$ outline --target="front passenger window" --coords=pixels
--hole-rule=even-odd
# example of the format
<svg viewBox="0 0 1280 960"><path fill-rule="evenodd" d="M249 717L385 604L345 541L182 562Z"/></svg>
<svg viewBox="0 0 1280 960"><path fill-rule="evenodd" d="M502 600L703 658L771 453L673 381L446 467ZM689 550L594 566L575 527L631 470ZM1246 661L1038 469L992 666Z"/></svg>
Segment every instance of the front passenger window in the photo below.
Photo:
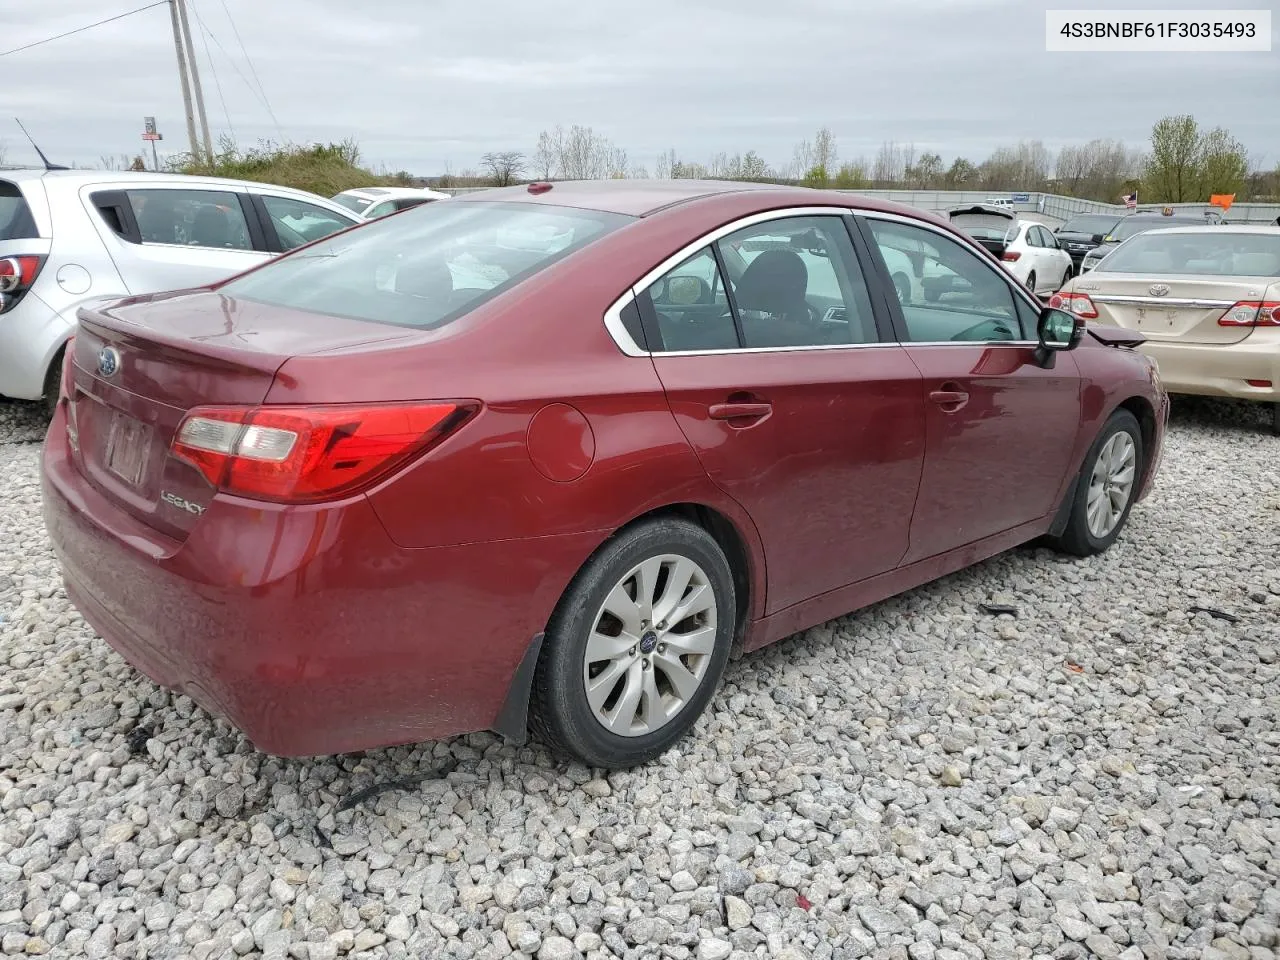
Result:
<svg viewBox="0 0 1280 960"><path fill-rule="evenodd" d="M335 213L313 204L291 198L263 195L262 200L278 236L282 249L287 251L330 235L353 224Z"/></svg>
<svg viewBox="0 0 1280 960"><path fill-rule="evenodd" d="M919 285L909 284L907 291L899 290L899 298L908 341L918 343L1010 341L1022 338L1012 289L996 265L990 264L962 244L935 231L899 222L868 218L866 222L886 263L891 266L902 259L905 251L920 251Z"/></svg>

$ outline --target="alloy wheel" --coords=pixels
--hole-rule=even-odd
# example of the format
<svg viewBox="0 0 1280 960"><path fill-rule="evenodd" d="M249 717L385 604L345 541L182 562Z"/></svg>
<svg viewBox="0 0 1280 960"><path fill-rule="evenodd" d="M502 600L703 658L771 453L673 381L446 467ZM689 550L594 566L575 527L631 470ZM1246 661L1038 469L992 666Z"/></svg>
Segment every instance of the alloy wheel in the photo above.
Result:
<svg viewBox="0 0 1280 960"><path fill-rule="evenodd" d="M609 592L593 620L583 664L583 681L590 712L605 729L619 736L636 737L651 734L673 720L694 697L706 677L716 645L718 612L715 594L706 570L688 557L666 554L644 560L623 576Z"/></svg>
<svg viewBox="0 0 1280 960"><path fill-rule="evenodd" d="M1120 522L1132 494L1136 473L1136 448L1132 437L1125 430L1119 430L1108 439L1099 453L1091 473L1086 512L1088 527L1092 536L1100 540L1108 536Z"/></svg>

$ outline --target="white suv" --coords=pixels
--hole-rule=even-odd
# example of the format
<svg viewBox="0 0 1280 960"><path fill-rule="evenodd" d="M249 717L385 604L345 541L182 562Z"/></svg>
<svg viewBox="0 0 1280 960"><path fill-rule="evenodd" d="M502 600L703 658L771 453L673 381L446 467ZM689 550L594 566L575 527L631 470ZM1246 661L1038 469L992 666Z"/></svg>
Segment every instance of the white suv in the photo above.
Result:
<svg viewBox="0 0 1280 960"><path fill-rule="evenodd" d="M243 181L149 173L82 171L0 170L0 396L32 400L56 397L62 349L75 328L78 307L88 302L204 285L243 271L277 254L364 221L335 202L302 191Z"/></svg>

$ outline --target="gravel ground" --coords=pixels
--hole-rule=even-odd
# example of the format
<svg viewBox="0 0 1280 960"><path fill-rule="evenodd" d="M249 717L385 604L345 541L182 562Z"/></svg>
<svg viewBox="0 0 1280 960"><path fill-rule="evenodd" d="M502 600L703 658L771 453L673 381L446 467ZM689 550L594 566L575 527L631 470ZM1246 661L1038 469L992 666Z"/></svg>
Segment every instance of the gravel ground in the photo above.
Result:
<svg viewBox="0 0 1280 960"><path fill-rule="evenodd" d="M286 761L258 755L226 725L138 676L86 627L65 599L40 520L37 466L41 425L27 406L0 405L0 954L108 957L430 957L911 958L1264 958L1276 956L1280 903L1280 441L1264 434L1257 412L1239 405L1179 403L1159 487L1109 555L1083 562L1025 548L731 664L725 686L693 738L646 769L610 774L557 764L537 745L515 750L489 735L326 760ZM378 783L395 787L342 810L343 801ZM982 602L1014 603L1018 618L983 613ZM1188 612L1195 605L1235 615L1237 622Z"/></svg>

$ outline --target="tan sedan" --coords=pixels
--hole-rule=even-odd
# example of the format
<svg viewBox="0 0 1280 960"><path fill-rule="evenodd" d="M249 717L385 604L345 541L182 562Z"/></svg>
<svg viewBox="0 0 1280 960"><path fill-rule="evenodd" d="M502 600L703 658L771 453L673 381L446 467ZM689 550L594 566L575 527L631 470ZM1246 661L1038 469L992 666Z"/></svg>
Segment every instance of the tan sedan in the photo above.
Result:
<svg viewBox="0 0 1280 960"><path fill-rule="evenodd" d="M1137 330L1147 338L1141 349L1158 361L1160 377L1169 393L1230 397L1270 403L1273 432L1280 434L1280 227L1236 225L1157 229L1132 237L1107 255L1095 269L1066 283L1049 303L1090 321Z"/></svg>

